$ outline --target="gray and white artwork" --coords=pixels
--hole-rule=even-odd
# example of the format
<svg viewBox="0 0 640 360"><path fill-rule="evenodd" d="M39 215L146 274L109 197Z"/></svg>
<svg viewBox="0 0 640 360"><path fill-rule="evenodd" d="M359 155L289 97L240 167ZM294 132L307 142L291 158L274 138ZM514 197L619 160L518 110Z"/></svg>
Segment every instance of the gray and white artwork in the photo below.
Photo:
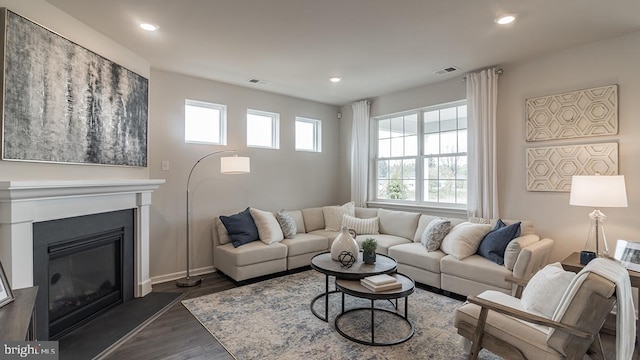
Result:
<svg viewBox="0 0 640 360"><path fill-rule="evenodd" d="M14 160L113 165L147 166L147 154L148 83L147 79L84 48L12 12L3 10L4 25L5 57L3 73L4 78L2 159Z"/></svg>

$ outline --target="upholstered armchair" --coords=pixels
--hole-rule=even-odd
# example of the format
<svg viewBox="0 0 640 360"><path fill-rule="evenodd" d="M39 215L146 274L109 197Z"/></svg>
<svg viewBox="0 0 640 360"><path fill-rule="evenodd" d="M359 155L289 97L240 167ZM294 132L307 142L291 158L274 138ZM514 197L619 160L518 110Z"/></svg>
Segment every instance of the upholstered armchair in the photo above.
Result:
<svg viewBox="0 0 640 360"><path fill-rule="evenodd" d="M523 292L520 287L527 284L518 279L507 279L519 285L516 296L512 296L494 291L486 291L475 297L469 297L466 303L457 309L454 316L454 322L459 334L472 343L468 359L476 359L480 350L484 348L506 359L582 359L585 354L590 354L599 359L604 358L599 332L604 322L617 300L616 291L618 283L628 281L626 270L614 269L615 277L621 277L612 282L610 274L602 276L590 271L582 272L578 275L553 268L550 264L533 277L530 282L537 282L536 294L526 294L527 288ZM540 277L548 282L546 289L540 286ZM625 291L624 296L626 305L631 295ZM606 266L620 266L611 264L611 260L603 260ZM540 301L538 305L531 303L536 301L536 295ZM633 338L625 338L632 346Z"/></svg>

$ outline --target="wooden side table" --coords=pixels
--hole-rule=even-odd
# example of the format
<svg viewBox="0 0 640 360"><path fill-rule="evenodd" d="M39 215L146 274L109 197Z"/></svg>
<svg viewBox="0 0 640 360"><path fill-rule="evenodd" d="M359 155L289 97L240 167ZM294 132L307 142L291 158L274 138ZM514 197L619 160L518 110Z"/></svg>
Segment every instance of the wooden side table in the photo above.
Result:
<svg viewBox="0 0 640 360"><path fill-rule="evenodd" d="M574 252L565 259L561 261L561 263L564 269L569 271L576 272L576 273L580 271L584 268L584 265L580 264L580 256L579 252ZM631 286L640 289L640 272L633 271L627 269L628 273L629 273ZM636 345L640 345L640 335L639 331L640 327L640 315L636 320ZM638 314L640 314L640 298L637 306Z"/></svg>
<svg viewBox="0 0 640 360"><path fill-rule="evenodd" d="M0 340L5 341L30 341L35 340L35 318L34 309L38 287L34 286L29 288L12 290L15 297L14 301L0 308L0 335Z"/></svg>

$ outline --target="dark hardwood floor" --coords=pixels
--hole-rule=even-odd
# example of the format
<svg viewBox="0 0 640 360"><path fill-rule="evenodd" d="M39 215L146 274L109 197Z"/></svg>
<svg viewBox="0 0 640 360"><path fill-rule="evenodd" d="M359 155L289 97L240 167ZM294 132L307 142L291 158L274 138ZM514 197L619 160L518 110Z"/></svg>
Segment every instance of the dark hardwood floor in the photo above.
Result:
<svg viewBox="0 0 640 360"><path fill-rule="evenodd" d="M210 360L232 360L233 358L191 314L179 301L141 331L129 339L104 359L115 360L126 360L130 359L143 360L159 359L168 360L205 359ZM175 285L175 281L153 285L153 291L164 292L181 292L185 293L184 299L193 298L230 289L239 286L227 277L219 273L204 275L202 284L191 288L180 288ZM615 359L615 337L603 334L602 338L607 359ZM251 282L259 281L263 279L257 279ZM640 359L637 355L634 359Z"/></svg>

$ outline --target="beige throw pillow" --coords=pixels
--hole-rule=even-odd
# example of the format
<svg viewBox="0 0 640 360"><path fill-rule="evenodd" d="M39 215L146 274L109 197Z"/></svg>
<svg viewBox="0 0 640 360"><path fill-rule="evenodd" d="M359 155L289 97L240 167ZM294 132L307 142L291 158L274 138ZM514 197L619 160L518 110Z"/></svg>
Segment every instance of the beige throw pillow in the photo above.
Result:
<svg viewBox="0 0 640 360"><path fill-rule="evenodd" d="M559 262L547 265L537 272L528 282L522 294L521 302L525 309L539 313L548 318L552 317L570 283L576 274L572 272L565 271Z"/></svg>
<svg viewBox="0 0 640 360"><path fill-rule="evenodd" d="M370 218L363 219L354 217L343 213L342 226L347 226L347 228L355 230L357 235L374 234L379 234L379 228L378 217Z"/></svg>
<svg viewBox="0 0 640 360"><path fill-rule="evenodd" d="M477 250L480 243L484 237L492 228L490 224L477 224L468 222L464 222L453 227L443 240L440 249L445 253L454 257L459 260L463 259L476 253Z"/></svg>
<svg viewBox="0 0 640 360"><path fill-rule="evenodd" d="M324 217L325 225L325 231L339 231L342 225L342 218L344 214L355 217L355 206L354 202L350 202L340 206L326 206L322 208Z"/></svg>
<svg viewBox="0 0 640 360"><path fill-rule="evenodd" d="M258 209L250 208L250 213L253 219L258 230L259 237L261 241L268 245L277 242L284 240L284 236L281 228L274 214L270 212L259 210Z"/></svg>

